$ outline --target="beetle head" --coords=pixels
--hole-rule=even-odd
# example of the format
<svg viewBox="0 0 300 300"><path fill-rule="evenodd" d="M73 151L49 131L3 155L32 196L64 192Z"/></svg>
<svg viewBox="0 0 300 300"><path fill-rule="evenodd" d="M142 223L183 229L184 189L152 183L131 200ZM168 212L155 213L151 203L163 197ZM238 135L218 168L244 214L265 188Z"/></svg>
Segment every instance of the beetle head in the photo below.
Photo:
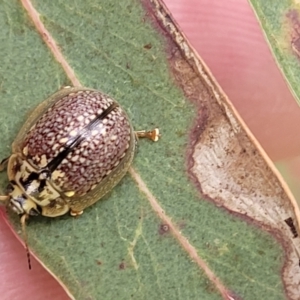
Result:
<svg viewBox="0 0 300 300"><path fill-rule="evenodd" d="M11 181L7 188L8 197L8 201L7 206L13 210L15 212L20 215L35 216L39 215L41 211L38 205L32 200L26 196L14 181Z"/></svg>
<svg viewBox="0 0 300 300"><path fill-rule="evenodd" d="M20 220L22 228L27 256L28 264L29 269L31 269L31 263L30 254L27 241L26 226L26 219L30 216L39 214L39 208L36 203L23 194L21 190L15 182L11 181L7 188L7 196L0 196L0 201L4 202L8 207L21 216Z"/></svg>

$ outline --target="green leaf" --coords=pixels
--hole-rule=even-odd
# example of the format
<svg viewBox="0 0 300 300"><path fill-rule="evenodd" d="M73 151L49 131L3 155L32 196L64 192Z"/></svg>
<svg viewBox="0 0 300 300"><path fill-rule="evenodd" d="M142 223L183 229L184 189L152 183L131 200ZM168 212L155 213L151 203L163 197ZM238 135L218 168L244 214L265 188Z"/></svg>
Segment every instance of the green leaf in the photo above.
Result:
<svg viewBox="0 0 300 300"><path fill-rule="evenodd" d="M207 112L188 99L186 92L197 76L189 70L190 77L175 80L173 59L180 51L152 19L149 2L146 6L137 0L109 1L99 0L67 1L33 1L33 5L41 15L41 20L57 42L63 55L75 71L76 76L83 85L99 89L115 98L125 108L137 130L159 126L163 138L157 143L141 140L133 166L162 209L183 236L196 250L198 255L229 290L245 299L260 299L263 294L265 299L285 299L285 294L281 276L284 259L283 246L273 236L221 209L200 195L198 184L187 176L189 152L196 142L194 133L205 129L195 127L196 119ZM51 272L64 283L71 294L78 299L222 299L214 281L210 281L202 269L191 258L191 249L183 248L178 238L153 207L153 203L131 176L127 175L113 191L96 204L86 209L82 217L74 219L67 215L59 218L32 218L27 227L30 248ZM31 109L58 89L71 83L63 70L41 38L26 12L17 0L3 0L0 5L0 51L1 105L0 116L1 136L0 153L4 158L10 154L9 146L26 118L25 112ZM197 85L203 90L196 96L216 110L220 110L215 98L209 94L209 88L200 79ZM12 214L11 220L19 229L19 220ZM178 68L188 68L185 61ZM4 187L5 173L1 182Z"/></svg>
<svg viewBox="0 0 300 300"><path fill-rule="evenodd" d="M300 71L299 67L300 53L300 42L299 27L300 17L299 12L300 7L297 1L281 0L249 0L263 29L266 38L273 53L279 68L282 72L290 89L294 95L299 105L300 103L300 89L299 85Z"/></svg>

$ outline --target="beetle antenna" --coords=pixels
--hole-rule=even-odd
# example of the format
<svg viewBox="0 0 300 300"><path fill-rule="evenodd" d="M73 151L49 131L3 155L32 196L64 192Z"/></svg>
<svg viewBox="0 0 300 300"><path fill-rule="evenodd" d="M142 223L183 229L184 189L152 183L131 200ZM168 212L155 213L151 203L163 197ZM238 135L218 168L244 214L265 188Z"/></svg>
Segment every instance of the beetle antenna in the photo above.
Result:
<svg viewBox="0 0 300 300"><path fill-rule="evenodd" d="M31 270L31 265L30 252L28 246L27 240L26 225L26 220L28 217L28 215L27 214L23 214L20 220L21 222L23 238L24 240L25 246L27 257L29 270Z"/></svg>

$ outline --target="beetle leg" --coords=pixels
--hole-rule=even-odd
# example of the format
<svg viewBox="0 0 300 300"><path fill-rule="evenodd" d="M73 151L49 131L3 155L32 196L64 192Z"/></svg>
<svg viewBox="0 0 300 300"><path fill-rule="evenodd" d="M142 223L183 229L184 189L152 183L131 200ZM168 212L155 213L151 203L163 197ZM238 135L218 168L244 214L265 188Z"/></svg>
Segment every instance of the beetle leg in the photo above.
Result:
<svg viewBox="0 0 300 300"><path fill-rule="evenodd" d="M6 203L7 199L8 201L10 197L7 195L0 195L0 202L2 202Z"/></svg>
<svg viewBox="0 0 300 300"><path fill-rule="evenodd" d="M160 138L159 130L160 129L156 128L150 131L143 130L141 131L135 131L135 136L136 134L137 139L140 138L147 138L155 142Z"/></svg>
<svg viewBox="0 0 300 300"><path fill-rule="evenodd" d="M3 171L7 166L10 156L8 157L7 157L0 162L0 171Z"/></svg>
<svg viewBox="0 0 300 300"><path fill-rule="evenodd" d="M71 209L70 211L70 215L74 217L77 217L83 214L83 210L81 211L76 211Z"/></svg>

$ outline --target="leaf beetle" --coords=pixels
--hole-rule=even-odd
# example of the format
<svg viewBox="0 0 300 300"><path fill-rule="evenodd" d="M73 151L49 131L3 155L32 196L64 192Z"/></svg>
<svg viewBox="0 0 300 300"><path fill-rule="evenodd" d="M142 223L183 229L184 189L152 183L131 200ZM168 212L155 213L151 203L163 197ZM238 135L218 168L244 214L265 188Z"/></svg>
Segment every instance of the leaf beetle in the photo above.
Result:
<svg viewBox="0 0 300 300"><path fill-rule="evenodd" d="M36 107L21 129L12 145L12 154L1 162L0 170L7 168L9 183L6 194L0 196L0 200L15 212L21 216L21 224L30 216L42 215L49 217L55 217L60 216L70 211L72 216L79 216L85 208L95 203L115 186L128 171L134 156L137 138L143 136L157 142L159 135L158 128L151 131L134 131L127 115L117 102L110 97L97 90L81 87L66 87L51 96Z"/></svg>

